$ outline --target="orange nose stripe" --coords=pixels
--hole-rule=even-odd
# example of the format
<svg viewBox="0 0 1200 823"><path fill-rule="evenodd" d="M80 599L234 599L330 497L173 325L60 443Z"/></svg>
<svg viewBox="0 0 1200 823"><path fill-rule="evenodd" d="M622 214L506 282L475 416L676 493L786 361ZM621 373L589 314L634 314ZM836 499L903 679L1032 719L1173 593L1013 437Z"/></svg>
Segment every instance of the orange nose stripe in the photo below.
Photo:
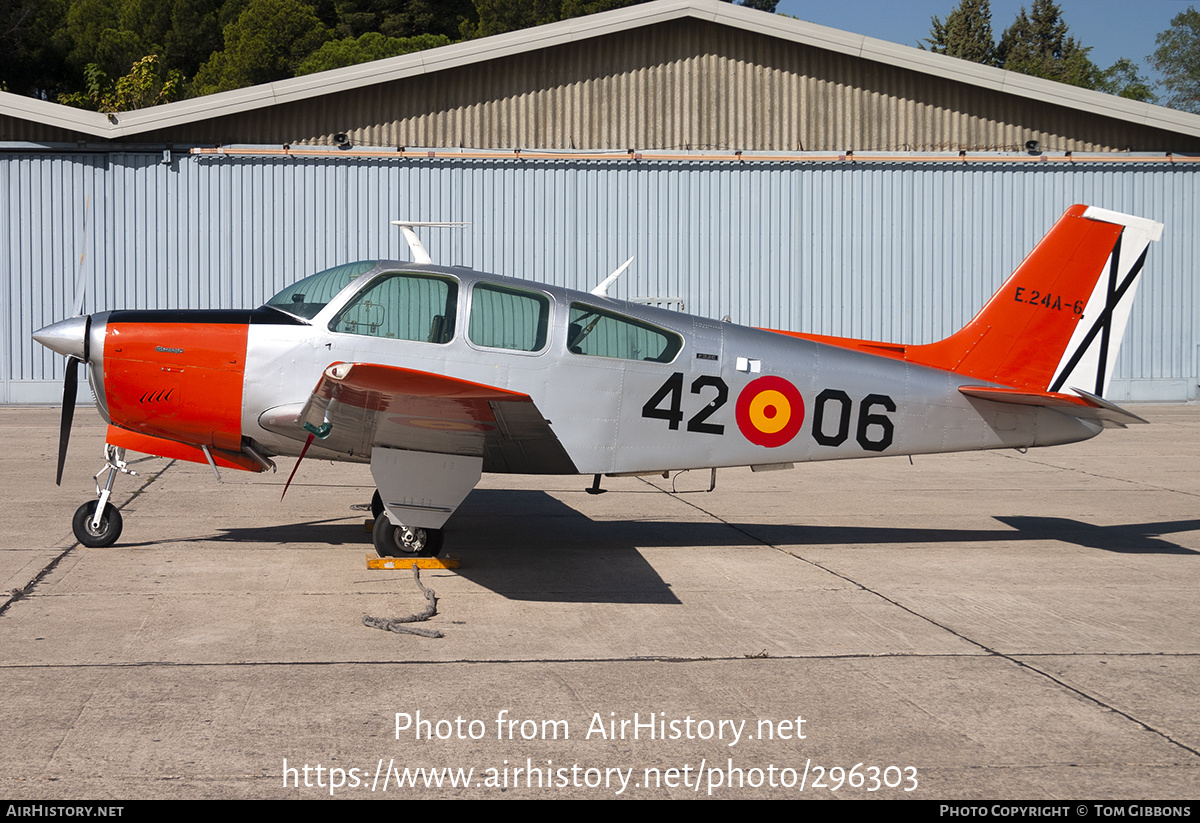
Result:
<svg viewBox="0 0 1200 823"><path fill-rule="evenodd" d="M248 325L242 324L171 322L108 323L104 351L104 386L109 412L115 425L156 437L238 451L241 447L241 412Z"/></svg>

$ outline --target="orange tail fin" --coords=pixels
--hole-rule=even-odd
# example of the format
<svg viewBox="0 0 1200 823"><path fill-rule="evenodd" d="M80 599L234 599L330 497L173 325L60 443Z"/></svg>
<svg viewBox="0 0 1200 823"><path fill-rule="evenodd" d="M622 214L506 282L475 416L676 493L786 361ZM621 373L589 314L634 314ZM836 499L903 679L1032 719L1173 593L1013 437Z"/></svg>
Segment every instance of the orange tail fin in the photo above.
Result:
<svg viewBox="0 0 1200 823"><path fill-rule="evenodd" d="M988 381L1025 389L1057 391L1071 384L1101 396L1105 393L1149 243L1162 235L1160 223L1078 204L1070 208L970 323L957 333L938 343L907 348L907 359Z"/></svg>

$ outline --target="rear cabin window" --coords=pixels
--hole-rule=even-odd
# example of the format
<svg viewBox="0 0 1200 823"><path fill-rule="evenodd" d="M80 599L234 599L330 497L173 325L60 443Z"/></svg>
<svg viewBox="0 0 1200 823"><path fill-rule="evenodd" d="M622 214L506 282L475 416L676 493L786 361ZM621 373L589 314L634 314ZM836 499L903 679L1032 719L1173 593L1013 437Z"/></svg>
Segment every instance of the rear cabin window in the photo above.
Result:
<svg viewBox="0 0 1200 823"><path fill-rule="evenodd" d="M488 284L478 284L473 288L468 334L470 341L478 346L529 352L541 351L546 345L549 320L549 300L545 295Z"/></svg>
<svg viewBox="0 0 1200 823"><path fill-rule="evenodd" d="M682 347L682 338L676 334L630 318L582 304L572 303L570 310L567 341L568 350L575 354L666 363L673 360Z"/></svg>
<svg viewBox="0 0 1200 823"><path fill-rule="evenodd" d="M458 288L456 282L444 278L408 273L392 273L374 280L343 309L330 324L329 331L383 338L444 344L454 337Z"/></svg>

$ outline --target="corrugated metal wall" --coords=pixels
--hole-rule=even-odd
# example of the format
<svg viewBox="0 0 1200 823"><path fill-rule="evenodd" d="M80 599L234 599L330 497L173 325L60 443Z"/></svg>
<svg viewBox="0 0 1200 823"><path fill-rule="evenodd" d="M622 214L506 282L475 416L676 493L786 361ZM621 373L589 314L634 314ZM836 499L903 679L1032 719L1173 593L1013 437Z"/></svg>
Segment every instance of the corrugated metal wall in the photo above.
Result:
<svg viewBox="0 0 1200 823"><path fill-rule="evenodd" d="M0 402L57 402L64 361L29 340L33 329L69 315L81 251L89 311L120 308L252 306L311 271L360 258L407 258L407 249L390 218L471 221L468 230L425 230L434 260L585 290L632 254L638 259L610 292L617 297L681 300L689 312L748 324L903 342L928 342L946 335L966 322L1068 205L1084 202L1165 221L1164 241L1153 247L1111 394L1113 400L1196 398L1200 317L1195 280L1200 251L1200 178L1194 166L1085 164L681 162L511 161L197 156L159 153L0 154L0 284L4 298L0 359Z"/></svg>

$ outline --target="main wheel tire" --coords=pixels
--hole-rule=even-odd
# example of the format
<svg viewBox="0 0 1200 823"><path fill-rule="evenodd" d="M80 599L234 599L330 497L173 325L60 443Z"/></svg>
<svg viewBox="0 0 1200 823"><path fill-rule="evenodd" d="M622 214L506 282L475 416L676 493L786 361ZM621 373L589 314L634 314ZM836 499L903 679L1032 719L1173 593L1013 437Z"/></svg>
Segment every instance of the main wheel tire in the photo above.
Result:
<svg viewBox="0 0 1200 823"><path fill-rule="evenodd" d="M377 520L380 515L385 509L379 490L375 490L371 503L371 510L373 517Z"/></svg>
<svg viewBox="0 0 1200 823"><path fill-rule="evenodd" d="M441 551L444 537L443 530L396 526L391 523L385 511L377 517L373 532L373 540L377 553L381 557L436 557Z"/></svg>
<svg viewBox="0 0 1200 823"><path fill-rule="evenodd" d="M106 504L98 529L93 530L91 523L99 500L92 500L80 506L74 514L72 526L75 537L84 546L94 548L111 546L119 539L123 528L123 521L120 511L113 506Z"/></svg>

